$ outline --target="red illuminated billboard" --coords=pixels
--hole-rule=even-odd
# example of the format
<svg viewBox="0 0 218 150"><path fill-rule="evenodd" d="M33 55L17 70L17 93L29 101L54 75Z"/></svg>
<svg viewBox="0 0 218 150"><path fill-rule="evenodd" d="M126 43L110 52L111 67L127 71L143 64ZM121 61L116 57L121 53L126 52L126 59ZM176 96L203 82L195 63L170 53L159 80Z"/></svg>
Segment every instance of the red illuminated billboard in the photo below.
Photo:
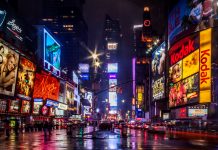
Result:
<svg viewBox="0 0 218 150"><path fill-rule="evenodd" d="M58 79L54 77L47 73L43 72L41 73L36 73L35 81L34 85L34 89L33 96L35 98L43 98L45 100L47 99L58 100L59 92L59 85L60 87L59 81Z"/></svg>

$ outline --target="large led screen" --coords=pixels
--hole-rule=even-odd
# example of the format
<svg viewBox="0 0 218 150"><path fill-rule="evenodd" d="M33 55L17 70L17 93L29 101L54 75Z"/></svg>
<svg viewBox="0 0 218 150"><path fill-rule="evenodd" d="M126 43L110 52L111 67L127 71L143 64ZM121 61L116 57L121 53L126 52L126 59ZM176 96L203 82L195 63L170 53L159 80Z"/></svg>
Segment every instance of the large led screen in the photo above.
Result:
<svg viewBox="0 0 218 150"><path fill-rule="evenodd" d="M169 53L169 86L169 101L170 107L174 107L191 103L197 103L195 102L203 103L211 101L211 29L207 29L193 34L182 39L176 43L170 48Z"/></svg>
<svg viewBox="0 0 218 150"><path fill-rule="evenodd" d="M0 94L11 96L14 96L15 90L16 81L17 77L18 63L19 59L19 55L8 47L1 43L0 44Z"/></svg>
<svg viewBox="0 0 218 150"><path fill-rule="evenodd" d="M118 71L118 63L108 63L108 73L117 73Z"/></svg>
<svg viewBox="0 0 218 150"><path fill-rule="evenodd" d="M117 106L117 93L115 92L109 92L109 100L110 106Z"/></svg>
<svg viewBox="0 0 218 150"><path fill-rule="evenodd" d="M177 40L182 35L186 35L190 33L208 28L213 26L215 17L213 17L217 15L217 1L215 0L214 1L210 0L179 0L179 1L169 14L168 23L168 39L170 44Z"/></svg>
<svg viewBox="0 0 218 150"><path fill-rule="evenodd" d="M45 69L46 69L57 75L59 75L60 69L60 59L61 51L60 44L47 32L44 28L44 65ZM54 69L51 69L52 68Z"/></svg>
<svg viewBox="0 0 218 150"><path fill-rule="evenodd" d="M194 75L174 84L172 84L170 85L169 94L169 105L170 107L174 107L184 105L188 103L193 103L198 101L199 95L199 76L200 75L196 74Z"/></svg>
<svg viewBox="0 0 218 150"><path fill-rule="evenodd" d="M27 59L23 57L20 57L20 59L18 73L17 81L16 86L16 90L17 96L23 99L31 100L31 97L33 93L34 80L35 76L35 71L36 67L32 62Z"/></svg>
<svg viewBox="0 0 218 150"><path fill-rule="evenodd" d="M34 89L33 96L35 98L43 98L44 100L49 99L54 100L58 100L59 92L59 85L60 87L59 81L58 79L44 72L40 73L36 73L35 81L34 85Z"/></svg>
<svg viewBox="0 0 218 150"><path fill-rule="evenodd" d="M117 79L109 79L109 89L110 87L109 92L116 92Z"/></svg>
<svg viewBox="0 0 218 150"><path fill-rule="evenodd" d="M163 80L166 78L162 77L159 79L154 81L153 79L152 84L152 89L153 93L152 91L153 99L154 100L156 100L164 98L164 92L165 90L164 85L165 81Z"/></svg>
<svg viewBox="0 0 218 150"><path fill-rule="evenodd" d="M164 74L165 68L165 61L166 57L165 50L165 42L163 42L154 52L152 55L152 73L153 77L158 76L162 76Z"/></svg>
<svg viewBox="0 0 218 150"><path fill-rule="evenodd" d="M188 116L191 117L203 117L207 115L208 113L208 109L207 108L203 109L196 109L188 108Z"/></svg>
<svg viewBox="0 0 218 150"><path fill-rule="evenodd" d="M164 77L165 68L166 52L165 54L166 45L164 41L152 54L152 64L151 62L152 70L152 91L153 100L156 100L163 99L165 95L164 96L165 90L164 88L165 84L164 86L165 75Z"/></svg>

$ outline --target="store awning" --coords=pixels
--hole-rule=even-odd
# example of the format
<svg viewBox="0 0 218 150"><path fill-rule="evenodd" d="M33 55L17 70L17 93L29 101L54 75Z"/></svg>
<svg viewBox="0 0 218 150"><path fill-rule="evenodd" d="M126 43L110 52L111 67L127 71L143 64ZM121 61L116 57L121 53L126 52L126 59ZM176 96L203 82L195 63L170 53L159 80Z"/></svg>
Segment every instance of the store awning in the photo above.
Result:
<svg viewBox="0 0 218 150"><path fill-rule="evenodd" d="M91 106L90 102L86 99L81 99L81 102L83 106Z"/></svg>

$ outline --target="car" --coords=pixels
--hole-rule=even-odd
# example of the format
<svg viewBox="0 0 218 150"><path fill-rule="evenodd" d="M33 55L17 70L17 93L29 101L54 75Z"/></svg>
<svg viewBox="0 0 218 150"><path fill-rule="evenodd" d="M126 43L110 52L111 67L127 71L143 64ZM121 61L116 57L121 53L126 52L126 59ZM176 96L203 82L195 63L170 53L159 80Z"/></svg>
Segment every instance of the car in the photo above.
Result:
<svg viewBox="0 0 218 150"><path fill-rule="evenodd" d="M153 133L165 133L166 131L166 126L162 124L153 124L148 127L148 132Z"/></svg>
<svg viewBox="0 0 218 150"><path fill-rule="evenodd" d="M143 124L141 123L137 123L135 127L137 129L143 129Z"/></svg>
<svg viewBox="0 0 218 150"><path fill-rule="evenodd" d="M150 125L151 124L145 123L143 125L143 129L145 130L149 130L148 129Z"/></svg>

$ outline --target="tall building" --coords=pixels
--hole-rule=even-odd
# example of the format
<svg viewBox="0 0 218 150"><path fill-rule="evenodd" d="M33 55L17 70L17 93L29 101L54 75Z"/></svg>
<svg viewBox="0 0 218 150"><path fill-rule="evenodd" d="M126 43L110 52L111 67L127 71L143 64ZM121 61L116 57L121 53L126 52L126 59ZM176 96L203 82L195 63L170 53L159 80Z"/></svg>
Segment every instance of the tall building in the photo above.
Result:
<svg viewBox="0 0 218 150"><path fill-rule="evenodd" d="M88 36L88 28L83 16L83 6L86 0L36 0L38 1L32 0L9 0L13 5L17 11L19 15L23 17L28 23L35 25L44 25L49 31L55 35L62 45L61 64L62 68L66 67L70 70L74 69L78 69L78 64L83 61L86 56L86 50L81 46L81 42L82 43L87 46ZM23 8L28 5L28 7ZM71 74L71 71L68 72Z"/></svg>
<svg viewBox="0 0 218 150"><path fill-rule="evenodd" d="M105 62L104 66L105 70L108 74L107 87L109 87L108 97L110 105L109 112L111 114L117 114L119 109L118 107L120 102L117 93L117 87L111 88L111 87L115 86L119 83L118 79L117 79L119 75L118 70L119 72L119 65L118 58L121 45L121 29L120 25L119 20L115 19L113 19L108 15L105 16L104 31L103 47L105 54L105 58L104 62Z"/></svg>

